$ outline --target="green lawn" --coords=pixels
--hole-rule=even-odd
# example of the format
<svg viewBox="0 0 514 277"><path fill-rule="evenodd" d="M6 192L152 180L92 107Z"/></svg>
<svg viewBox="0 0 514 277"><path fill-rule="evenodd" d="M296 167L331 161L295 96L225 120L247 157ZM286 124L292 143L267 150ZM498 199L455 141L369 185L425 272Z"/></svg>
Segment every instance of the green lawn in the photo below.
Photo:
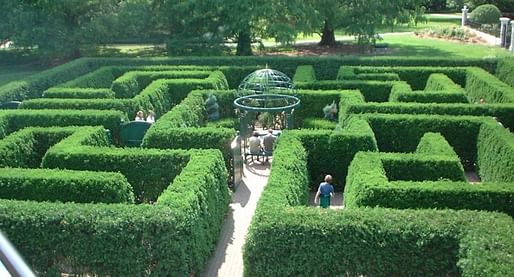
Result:
<svg viewBox="0 0 514 277"><path fill-rule="evenodd" d="M393 28L389 27L384 27L377 30L378 33L401 32L413 32L418 31L429 28L459 27L461 24L461 16L451 15L429 14L425 16L427 22L420 22L416 25L412 24L403 24L395 25Z"/></svg>
<svg viewBox="0 0 514 277"><path fill-rule="evenodd" d="M465 58L477 58L495 56L503 56L507 55L514 56L514 54L504 49L498 47L485 45L472 44L448 41L437 39L419 38L412 34L397 34L395 35L387 35L383 36L384 40L382 41L388 44L390 49L392 49L390 55L399 56L427 56L432 57L437 56L442 57Z"/></svg>
<svg viewBox="0 0 514 277"><path fill-rule="evenodd" d="M37 66L25 65L17 65L13 66L0 66L0 86L1 86L10 82L13 81L27 77L31 75L39 72L46 69Z"/></svg>

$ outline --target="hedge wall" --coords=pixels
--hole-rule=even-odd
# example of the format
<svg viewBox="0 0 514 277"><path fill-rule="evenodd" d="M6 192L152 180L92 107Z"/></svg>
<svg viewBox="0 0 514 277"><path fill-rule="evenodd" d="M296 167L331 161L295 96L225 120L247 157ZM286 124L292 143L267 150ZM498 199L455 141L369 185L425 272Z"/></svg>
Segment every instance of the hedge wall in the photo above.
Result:
<svg viewBox="0 0 514 277"><path fill-rule="evenodd" d="M81 170L120 172L126 177L128 181L133 187L137 202L154 202L165 187L166 188L188 161L188 155L185 150L166 150L131 148L126 149L107 147L108 143L102 128L96 127L84 127L48 150L42 162L42 167Z"/></svg>
<svg viewBox="0 0 514 277"><path fill-rule="evenodd" d="M477 149L477 163L480 170L480 175L483 181L492 182L514 182L514 135L506 129L500 126L492 120L489 121L481 125L478 135Z"/></svg>
<svg viewBox="0 0 514 277"><path fill-rule="evenodd" d="M360 90L367 102L387 102L394 82L370 81L353 80L335 81L320 81L309 83L300 83L295 86L299 89L310 90Z"/></svg>
<svg viewBox="0 0 514 277"><path fill-rule="evenodd" d="M438 132L442 134L459 155L461 161L465 167L471 167L476 160L477 154L477 136L483 118L466 116L415 115L387 114L367 114L363 116L368 120L375 135L379 148L381 152L413 152L416 148L418 143L423 135L428 132Z"/></svg>
<svg viewBox="0 0 514 277"><path fill-rule="evenodd" d="M514 72L514 59L512 58L503 58L498 60L498 62L495 73L496 77L502 81L508 84L512 87L514 87L514 77L511 72Z"/></svg>
<svg viewBox="0 0 514 277"><path fill-rule="evenodd" d="M143 140L142 146L146 148L176 148L185 149L196 148L200 149L209 148L215 148L221 150L227 162L229 161L230 153L230 142L235 136L235 130L227 128L204 127L207 121L205 111L204 100L208 91L193 91L179 104L172 108L171 111L162 116L147 132Z"/></svg>
<svg viewBox="0 0 514 277"><path fill-rule="evenodd" d="M465 88L469 98L470 98L470 102L478 103L480 98L482 98L488 103L514 103L514 88L504 83L497 78L495 76L480 68L467 68L466 80L466 84Z"/></svg>
<svg viewBox="0 0 514 277"><path fill-rule="evenodd" d="M27 262L38 274L66 272L76 274L123 276L153 275L160 276L186 276L201 272L209 253L213 250L229 201L229 195L227 187L227 174L220 152L215 150L189 151L190 161L154 206L146 204L139 205L109 204L42 203L23 201L0 200L0 227L22 254Z"/></svg>
<svg viewBox="0 0 514 277"><path fill-rule="evenodd" d="M72 62L32 76L21 81L13 82L4 86L0 87L0 102L39 97L44 90L56 85L93 71L103 66L135 66L174 65L249 66L258 66L262 68L267 64L272 68L276 68L292 77L298 65L313 65L319 80L332 80L336 78L338 69L342 64L353 65L388 66L444 66L448 67L463 66L479 66L491 72L495 70L497 61L493 59L447 59L435 58L361 57L305 57L299 58L285 57L184 57L182 58L82 58Z"/></svg>
<svg viewBox="0 0 514 277"><path fill-rule="evenodd" d="M119 173L61 170L39 169L0 168L0 198L5 199L42 201L52 201L86 203L134 203L134 198L132 188L125 177Z"/></svg>
<svg viewBox="0 0 514 277"><path fill-rule="evenodd" d="M484 212L456 211L369 209L345 209L342 213L330 210L296 207L307 203L306 192L308 185L305 150L293 132L284 133L276 146L273 167L266 187L259 202L247 239L244 249L245 276L337 276L341 275L392 276L404 276L419 275L428 276L453 275L473 276L490 275L500 276L511 272L514 268L510 258L514 250L511 237L514 233L512 219L505 215ZM491 248L489 243L493 243L497 247ZM375 170L377 164L369 168Z"/></svg>
<svg viewBox="0 0 514 277"><path fill-rule="evenodd" d="M45 91L42 96L44 98L49 98L84 99L96 99L100 98L105 99L111 99L115 98L115 94L111 89L101 88L74 88L56 87L52 87Z"/></svg>
<svg viewBox="0 0 514 277"><path fill-rule="evenodd" d="M335 190L342 190L344 186L348 167L354 155L359 151L377 151L377 146L373 132L366 121L354 118L345 125L341 131L315 130L309 130L307 129L290 131L300 140L307 151L308 155L308 169L311 181L310 188L314 191L327 173L333 175Z"/></svg>
<svg viewBox="0 0 514 277"><path fill-rule="evenodd" d="M312 82L316 81L316 76L314 68L312 65L301 65L299 66L298 66L294 75L292 79L295 84L303 82Z"/></svg>
<svg viewBox="0 0 514 277"><path fill-rule="evenodd" d="M68 127L64 128L60 127L46 128L37 128L31 127L17 131L0 140L0 167L23 167L34 168L39 167L42 159L47 150L53 145L77 130L75 127Z"/></svg>
<svg viewBox="0 0 514 277"><path fill-rule="evenodd" d="M406 160L407 154L366 153L362 152L356 155L350 166L345 189L345 204L346 208L371 207L385 207L399 209L418 209L429 208L452 209L468 209L504 212L513 217L514 211L512 204L514 200L514 189L510 183L487 183L471 185L464 181L462 167L458 165L458 159L453 158L454 162L440 156L414 154ZM450 182L451 179L459 182Z"/></svg>
<svg viewBox="0 0 514 277"><path fill-rule="evenodd" d="M126 120L126 115L120 111L85 110L76 111L74 110L26 110L20 109L18 110L0 110L0 134L7 134L26 127L35 126L43 127L60 126L93 126L98 125L103 126L108 129L115 135L119 129L119 125L121 121Z"/></svg>
<svg viewBox="0 0 514 277"><path fill-rule="evenodd" d="M116 98L131 98L138 94L143 89L149 85L153 81L159 79L205 79L212 73L207 71L129 71L112 82L111 89L115 92Z"/></svg>

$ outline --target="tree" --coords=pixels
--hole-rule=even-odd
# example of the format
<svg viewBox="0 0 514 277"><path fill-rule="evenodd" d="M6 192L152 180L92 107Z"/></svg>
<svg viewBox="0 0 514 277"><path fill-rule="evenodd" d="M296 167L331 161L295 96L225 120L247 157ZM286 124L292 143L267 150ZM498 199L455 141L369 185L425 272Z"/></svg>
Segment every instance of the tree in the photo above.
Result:
<svg viewBox="0 0 514 277"><path fill-rule="evenodd" d="M41 0L34 1L26 0L19 1L15 0L4 0L4 3L8 8L4 15L4 22L2 26L2 36L8 36L18 47L35 48L49 56L55 56L76 57L80 56L80 46L87 44L96 44L109 37L111 31L109 27L111 16L119 1L115 0L69 0L63 1Z"/></svg>

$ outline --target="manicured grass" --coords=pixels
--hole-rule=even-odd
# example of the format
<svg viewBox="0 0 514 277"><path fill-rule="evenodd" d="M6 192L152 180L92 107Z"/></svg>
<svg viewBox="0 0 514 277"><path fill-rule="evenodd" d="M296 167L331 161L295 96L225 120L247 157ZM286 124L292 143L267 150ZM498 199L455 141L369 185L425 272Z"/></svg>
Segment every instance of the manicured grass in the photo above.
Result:
<svg viewBox="0 0 514 277"><path fill-rule="evenodd" d="M377 30L378 33L401 32L411 32L418 31L429 28L436 28L455 27L459 27L461 23L461 19L460 16L450 15L430 14L425 16L427 22L420 22L415 25L413 24L399 24L394 26L393 28L389 27L384 27Z"/></svg>
<svg viewBox="0 0 514 277"><path fill-rule="evenodd" d="M387 35L383 36L384 40L382 41L388 44L390 49L392 49L390 55L399 56L428 56L432 57L436 56L443 57L466 58L478 58L482 57L514 55L506 50L498 47L485 45L470 44L439 39L419 38L412 34L399 34L397 35Z"/></svg>
<svg viewBox="0 0 514 277"><path fill-rule="evenodd" d="M0 66L0 86L1 86L10 82L24 78L41 71L46 69L40 67L28 65L19 65L15 66Z"/></svg>

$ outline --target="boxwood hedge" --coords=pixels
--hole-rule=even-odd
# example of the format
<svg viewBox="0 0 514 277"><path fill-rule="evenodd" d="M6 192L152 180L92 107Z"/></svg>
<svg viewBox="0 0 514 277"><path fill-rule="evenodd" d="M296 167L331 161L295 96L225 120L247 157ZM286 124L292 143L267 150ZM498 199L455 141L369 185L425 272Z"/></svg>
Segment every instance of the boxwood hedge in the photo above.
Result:
<svg viewBox="0 0 514 277"><path fill-rule="evenodd" d="M76 274L85 274L119 276L158 275L185 276L201 272L210 252L212 251L224 217L228 207L229 197L227 186L227 174L221 154L216 150L187 151L190 156L187 164L154 205L98 204L55 203L26 201L0 200L0 227L23 255L31 267L39 274L45 274L65 272Z"/></svg>
<svg viewBox="0 0 514 277"><path fill-rule="evenodd" d="M413 275L435 276L446 275L456 275L471 276L508 274L514 267L510 260L514 247L510 238L514 232L511 217L495 213L445 210L441 211L427 210L399 210L375 208L346 209L340 212L329 210L300 207L308 202L305 193L309 185L309 179L307 175L306 151L301 142L294 133L283 133L275 151L273 168L266 187L259 202L244 249L245 276L305 276L368 275L372 276ZM377 167L375 163L366 170L376 171ZM494 248L490 247L490 243L495 244ZM371 179L366 182L376 182Z"/></svg>

